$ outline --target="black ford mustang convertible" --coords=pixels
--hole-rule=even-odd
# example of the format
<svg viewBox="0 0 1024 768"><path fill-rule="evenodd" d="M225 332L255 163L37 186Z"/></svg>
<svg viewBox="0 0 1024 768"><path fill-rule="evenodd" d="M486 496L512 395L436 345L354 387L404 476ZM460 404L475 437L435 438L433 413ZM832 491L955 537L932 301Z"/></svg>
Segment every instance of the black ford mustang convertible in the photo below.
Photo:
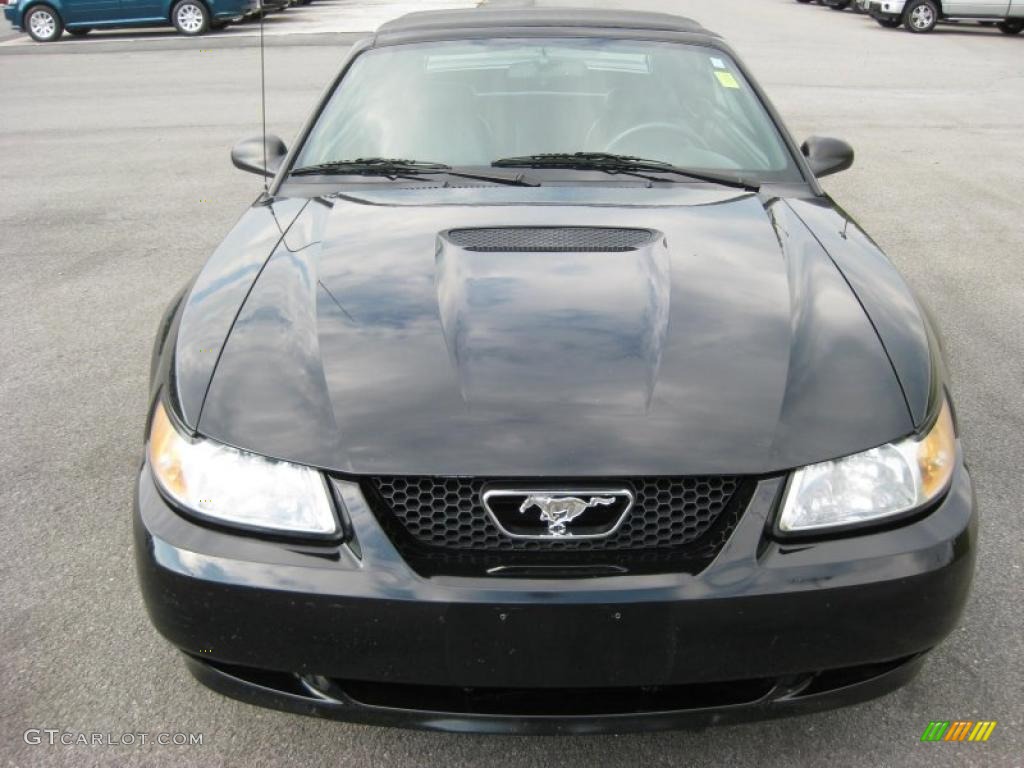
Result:
<svg viewBox="0 0 1024 768"><path fill-rule="evenodd" d="M816 178L849 167L854 153L843 141L815 137L797 146L759 88L722 39L691 21L671 16L591 11L481 11L414 14L387 25L355 47L290 151L274 136L240 143L233 162L273 180L169 309L159 328L152 364L152 404L134 514L139 576L151 619L205 685L255 704L347 720L460 731L581 732L679 727L816 710L875 697L908 681L955 625L968 597L977 521L936 329L916 298L872 240L824 194Z"/></svg>

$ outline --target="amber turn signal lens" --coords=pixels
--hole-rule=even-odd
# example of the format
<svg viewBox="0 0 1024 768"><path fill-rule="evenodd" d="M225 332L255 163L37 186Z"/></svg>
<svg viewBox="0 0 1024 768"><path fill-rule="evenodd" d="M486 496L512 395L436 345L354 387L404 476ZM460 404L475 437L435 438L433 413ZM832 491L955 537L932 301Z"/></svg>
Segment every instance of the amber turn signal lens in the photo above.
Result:
<svg viewBox="0 0 1024 768"><path fill-rule="evenodd" d="M182 460L182 445L184 441L174 428L162 403L158 403L153 415L149 443L149 460L154 472L165 489L173 495L180 498L188 496Z"/></svg>
<svg viewBox="0 0 1024 768"><path fill-rule="evenodd" d="M944 490L950 481L955 463L955 435L952 417L948 403L944 401L936 423L918 445L917 455L921 482L922 496L930 500Z"/></svg>

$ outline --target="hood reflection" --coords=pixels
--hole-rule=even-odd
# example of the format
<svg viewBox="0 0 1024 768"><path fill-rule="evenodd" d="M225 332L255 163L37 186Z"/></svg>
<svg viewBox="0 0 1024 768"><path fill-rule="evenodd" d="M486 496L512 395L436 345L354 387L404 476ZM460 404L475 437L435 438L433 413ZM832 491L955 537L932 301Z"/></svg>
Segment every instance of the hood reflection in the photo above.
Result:
<svg viewBox="0 0 1024 768"><path fill-rule="evenodd" d="M517 476L736 473L764 473L872 447L909 432L909 418L890 365L863 311L824 251L784 203L766 208L752 195L714 204L642 207L554 206L367 205L339 199L332 208L309 205L291 230L305 235L307 248L291 241L270 260L241 313L215 374L200 428L210 436L263 453L346 472ZM627 252L470 252L445 241L443 233L455 228L613 226L661 232L651 245Z"/></svg>

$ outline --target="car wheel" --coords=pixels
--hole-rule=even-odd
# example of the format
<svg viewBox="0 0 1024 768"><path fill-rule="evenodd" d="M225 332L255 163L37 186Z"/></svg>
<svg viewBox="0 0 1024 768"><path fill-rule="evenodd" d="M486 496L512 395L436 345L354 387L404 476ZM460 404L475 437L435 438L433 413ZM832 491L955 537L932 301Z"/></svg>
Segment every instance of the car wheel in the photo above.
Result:
<svg viewBox="0 0 1024 768"><path fill-rule="evenodd" d="M203 35L210 27L210 20L209 13L205 5L199 0L181 0L174 5L171 16L172 23L180 33L189 36Z"/></svg>
<svg viewBox="0 0 1024 768"><path fill-rule="evenodd" d="M1024 21L1004 21L997 25L1000 31L1008 35L1018 35L1024 28Z"/></svg>
<svg viewBox="0 0 1024 768"><path fill-rule="evenodd" d="M51 42L59 39L63 31L63 23L58 13L51 6L37 5L30 9L24 21L25 28L32 39L38 42Z"/></svg>
<svg viewBox="0 0 1024 768"><path fill-rule="evenodd" d="M67 32L72 35L78 37L82 37L86 35L93 30L91 28L67 28Z"/></svg>
<svg viewBox="0 0 1024 768"><path fill-rule="evenodd" d="M904 11L904 24L906 29L914 33L927 33L933 30L939 19L939 11L937 5L931 0L912 0L906 7Z"/></svg>
<svg viewBox="0 0 1024 768"><path fill-rule="evenodd" d="M840 0L837 2L833 2L828 5L833 10L842 11L848 8L850 4L850 0Z"/></svg>

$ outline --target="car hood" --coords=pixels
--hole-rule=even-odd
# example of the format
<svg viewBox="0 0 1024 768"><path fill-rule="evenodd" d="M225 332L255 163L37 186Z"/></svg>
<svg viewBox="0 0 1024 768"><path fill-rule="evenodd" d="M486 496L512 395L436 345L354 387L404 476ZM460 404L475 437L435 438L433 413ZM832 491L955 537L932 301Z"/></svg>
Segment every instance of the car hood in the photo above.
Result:
<svg viewBox="0 0 1024 768"><path fill-rule="evenodd" d="M502 190L493 204L478 192L414 191L375 197L314 199L303 209L258 275L222 349L198 423L201 434L243 448L344 473L526 477L769 473L864 450L906 435L914 428L894 370L865 312L832 260L783 198L766 203L754 194L681 188L671 194L639 191L624 204L593 198L561 199L552 191Z"/></svg>

